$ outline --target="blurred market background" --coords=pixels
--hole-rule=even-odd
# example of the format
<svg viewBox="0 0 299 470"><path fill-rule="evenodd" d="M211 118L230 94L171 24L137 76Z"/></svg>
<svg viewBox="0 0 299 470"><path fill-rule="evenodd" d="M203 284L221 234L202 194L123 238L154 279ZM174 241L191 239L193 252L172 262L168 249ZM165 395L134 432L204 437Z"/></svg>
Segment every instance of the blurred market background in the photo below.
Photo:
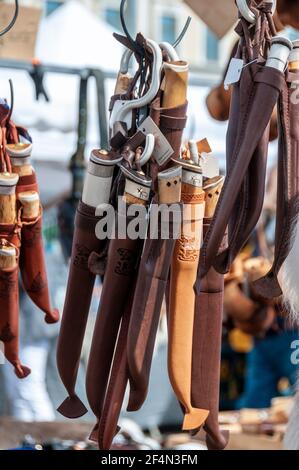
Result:
<svg viewBox="0 0 299 470"><path fill-rule="evenodd" d="M68 270L67 259L69 251L73 213L84 171L84 162L92 149L107 145L106 127L109 98L112 92L122 53L122 46L111 36L114 31L121 31L119 15L119 0L22 0L20 14L14 29L0 40L0 96L9 100L9 77L14 81L14 121L28 128L34 143L34 165L37 171L45 210L44 234L53 303L62 311ZM219 83L237 37L234 31L236 12L233 1L228 2L227 14L222 17L210 14L215 2L172 0L129 0L126 14L131 32L140 32L155 40L173 42L183 27L188 15L192 15L192 22L189 30L179 47L179 55L190 63L189 116L185 139L201 139L207 137L225 172L225 139L227 123L214 120L207 111L206 98L211 88ZM63 421L55 410L66 394L57 376L55 361L55 348L59 326L50 328L44 327L42 315L24 295L21 299L21 356L32 365L33 374L22 382L18 382L8 364L0 366L0 449L18 445L24 441L30 446L37 442L52 441L56 436L56 444L71 435L75 441L88 434L88 424L55 424L55 420ZM153 367L149 397L143 409L137 414L123 414L123 427L140 441L144 435L127 420L132 420L153 439L148 446L170 439L169 446L182 445L190 438L178 434L181 414L168 382L166 367L166 352L167 336L165 322L162 315L160 331ZM240 432L250 425L270 420L266 411L245 411L242 418L238 412L244 392L248 352L253 348L253 336L242 333L240 329L226 325L224 329L221 400L222 419ZM264 433L265 446L279 447L293 389L288 372L282 372L277 384L277 392L271 395L286 397L286 401L271 403L279 409L281 428ZM78 394L84 397L84 372L92 328L100 298L101 287L99 282L95 292L88 333L82 359L82 369L78 386ZM0 23L5 24L8 12L7 5L13 10L12 3L0 1ZM275 166L276 146L276 141L270 147L269 170ZM258 395L255 403L244 408L270 408L271 402L259 404ZM285 32L291 39L298 39L298 31L288 27ZM29 428L25 423L54 422L43 427L37 424ZM273 234L273 224L267 224L270 241ZM82 421L93 422L93 415L86 415ZM17 433L11 419L18 421Z"/></svg>

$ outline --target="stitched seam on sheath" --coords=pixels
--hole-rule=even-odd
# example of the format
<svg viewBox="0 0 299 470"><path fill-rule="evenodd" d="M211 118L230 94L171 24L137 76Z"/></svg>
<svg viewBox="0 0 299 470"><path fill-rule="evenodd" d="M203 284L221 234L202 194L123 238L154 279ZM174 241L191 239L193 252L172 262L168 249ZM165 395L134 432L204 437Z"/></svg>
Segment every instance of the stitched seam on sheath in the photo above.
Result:
<svg viewBox="0 0 299 470"><path fill-rule="evenodd" d="M205 265L206 264L207 252L208 243L210 239L216 220L218 213L219 213L221 204L224 198L226 188L228 185L230 181L231 175L233 168L233 164L231 168L231 169L228 173L225 180L223 188L221 192L219 200L217 205L216 208L214 216L210 225L210 227L205 239L202 249L202 256L203 264ZM243 137L246 126L245 127L245 122L247 122L247 118L250 110L251 110L251 106L249 111L249 109L248 108L245 117L244 115L243 131L241 135ZM254 86L248 101L249 105L252 99L253 93L256 87ZM237 158L238 152L235 152L235 154L232 160L232 163L236 163L235 162ZM241 143L241 138L240 141Z"/></svg>
<svg viewBox="0 0 299 470"><path fill-rule="evenodd" d="M292 177L291 172L291 167L290 163L291 155L291 141L289 132L290 128L289 98L287 102L286 108L284 104L285 102L285 97L290 97L287 89L283 89L281 94L282 106L282 112L283 120L282 124L283 136L283 147L284 151L282 156L283 160L283 174L287 173L287 185L286 189L284 183L284 198L287 194L286 214L284 218L283 229L280 235L278 247L272 268L273 274L278 274L281 264L284 261L283 256L283 251L285 247L289 246L289 242L285 236L289 234L292 224L292 222L290 217L291 213L291 208L290 195L291 197L290 182ZM284 154L286 149L286 155Z"/></svg>

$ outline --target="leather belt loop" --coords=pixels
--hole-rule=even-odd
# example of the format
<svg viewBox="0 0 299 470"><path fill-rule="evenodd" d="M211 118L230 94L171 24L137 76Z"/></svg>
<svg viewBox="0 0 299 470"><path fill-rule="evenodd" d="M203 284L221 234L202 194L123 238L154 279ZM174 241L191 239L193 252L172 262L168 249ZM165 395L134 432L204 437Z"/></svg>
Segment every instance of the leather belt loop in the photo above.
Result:
<svg viewBox="0 0 299 470"><path fill-rule="evenodd" d="M187 120L187 116L182 118L168 116L161 113L160 118L160 123L161 127L174 130L183 130L186 126Z"/></svg>
<svg viewBox="0 0 299 470"><path fill-rule="evenodd" d="M256 74L253 80L257 83L263 83L271 86L276 89L280 92L282 89L284 85L285 81L285 75L283 74L279 71L273 68L267 67L263 67L263 68L259 70Z"/></svg>

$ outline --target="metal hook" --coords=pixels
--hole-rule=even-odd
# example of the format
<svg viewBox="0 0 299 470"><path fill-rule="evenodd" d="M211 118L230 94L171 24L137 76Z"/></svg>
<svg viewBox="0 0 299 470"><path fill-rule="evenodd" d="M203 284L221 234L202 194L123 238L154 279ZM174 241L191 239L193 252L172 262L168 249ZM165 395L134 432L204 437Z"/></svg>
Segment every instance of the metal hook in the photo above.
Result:
<svg viewBox="0 0 299 470"><path fill-rule="evenodd" d="M123 54L121 59L120 68L119 72L124 75L128 73L129 68L129 64L132 56L134 52L129 49L126 49Z"/></svg>
<svg viewBox="0 0 299 470"><path fill-rule="evenodd" d="M146 139L145 147L140 159L138 163L139 163L142 168L150 159L153 153L155 146L155 138L153 134L147 134Z"/></svg>
<svg viewBox="0 0 299 470"><path fill-rule="evenodd" d="M122 27L125 34L130 43L134 50L138 52L139 54L144 55L144 53L143 48L139 46L130 34L129 32L125 21L124 10L127 0L121 0L120 11L120 18ZM189 15L183 29L178 37L173 44L174 49L175 48L180 44L186 33L190 25L192 19Z"/></svg>
<svg viewBox="0 0 299 470"><path fill-rule="evenodd" d="M14 92L13 83L11 79L9 79L10 93L10 110L7 118L7 122L8 124L10 120L13 112L14 104Z"/></svg>
<svg viewBox="0 0 299 470"><path fill-rule="evenodd" d="M18 0L15 0L15 10L14 15L8 26L7 26L1 31L0 32L0 37L6 34L14 25L17 19L19 12L19 5Z"/></svg>
<svg viewBox="0 0 299 470"><path fill-rule="evenodd" d="M149 89L145 95L139 98L128 101L121 101L121 107L112 112L110 119L110 126L112 129L115 122L124 122L129 112L134 109L141 108L147 105L154 99L157 94L159 90L160 85L161 71L163 63L162 54L160 47L153 41L147 38L147 43L153 54L152 81L151 85Z"/></svg>
<svg viewBox="0 0 299 470"><path fill-rule="evenodd" d="M171 61L178 61L179 59L179 57L176 51L172 45L170 43L166 42L162 42L161 44L160 42L160 47L162 50L162 51L166 52L166 53Z"/></svg>
<svg viewBox="0 0 299 470"><path fill-rule="evenodd" d="M190 25L192 18L189 16L182 31L176 40L173 44L173 47L176 48L180 43L184 37Z"/></svg>

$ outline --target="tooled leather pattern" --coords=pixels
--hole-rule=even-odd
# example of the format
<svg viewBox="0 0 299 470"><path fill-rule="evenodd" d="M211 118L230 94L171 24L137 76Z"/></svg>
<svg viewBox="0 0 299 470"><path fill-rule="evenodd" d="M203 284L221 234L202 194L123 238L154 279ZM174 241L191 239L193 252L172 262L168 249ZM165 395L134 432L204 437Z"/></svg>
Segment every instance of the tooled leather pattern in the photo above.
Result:
<svg viewBox="0 0 299 470"><path fill-rule="evenodd" d="M203 203L205 199L205 194L192 194L182 193L182 194L181 198L183 202L187 204L190 204L195 203L193 204Z"/></svg>
<svg viewBox="0 0 299 470"><path fill-rule="evenodd" d="M47 284L40 271L38 273L33 280L32 284L31 285L28 290L29 293L38 293L43 290L46 286Z"/></svg>
<svg viewBox="0 0 299 470"><path fill-rule="evenodd" d="M8 343L12 341L16 338L15 337L12 332L11 329L10 324L7 322L0 332L0 341L2 341L4 343Z"/></svg>
<svg viewBox="0 0 299 470"><path fill-rule="evenodd" d="M91 253L90 249L84 245L82 244L76 243L75 246L74 254L73 259L73 265L80 269L87 271L89 270L88 263L89 257Z"/></svg>
<svg viewBox="0 0 299 470"><path fill-rule="evenodd" d="M182 236L178 241L178 250L177 259L181 261L192 261L192 262L196 261L199 257L199 251L196 247L197 243L197 241L195 237L190 237Z"/></svg>
<svg viewBox="0 0 299 470"><path fill-rule="evenodd" d="M117 250L117 251L119 258L119 259L114 270L115 273L119 275L125 276L129 276L133 274L134 273L135 265L135 257L134 253L130 250L121 248Z"/></svg>

